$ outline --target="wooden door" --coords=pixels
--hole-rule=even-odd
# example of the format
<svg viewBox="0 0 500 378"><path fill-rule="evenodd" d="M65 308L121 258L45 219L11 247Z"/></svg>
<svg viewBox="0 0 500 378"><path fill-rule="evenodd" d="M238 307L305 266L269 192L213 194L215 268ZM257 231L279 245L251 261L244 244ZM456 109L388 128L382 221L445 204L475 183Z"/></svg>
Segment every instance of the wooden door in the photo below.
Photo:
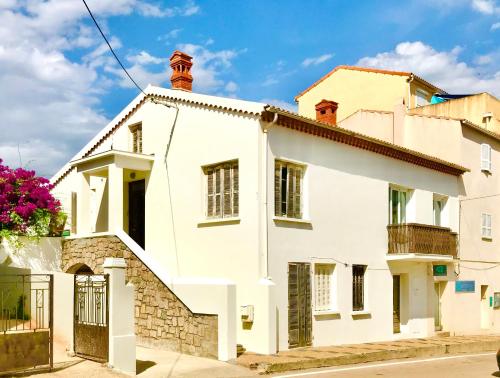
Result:
<svg viewBox="0 0 500 378"><path fill-rule="evenodd" d="M400 333L400 280L400 276L398 275L394 275L393 278L393 332L396 333Z"/></svg>
<svg viewBox="0 0 500 378"><path fill-rule="evenodd" d="M288 320L289 348L302 347L312 345L312 319L311 296L311 278L310 280L311 269L309 263L289 263L288 268Z"/></svg>
<svg viewBox="0 0 500 378"><path fill-rule="evenodd" d="M129 236L144 249L145 243L145 180L140 180L139 181L129 182L129 187Z"/></svg>

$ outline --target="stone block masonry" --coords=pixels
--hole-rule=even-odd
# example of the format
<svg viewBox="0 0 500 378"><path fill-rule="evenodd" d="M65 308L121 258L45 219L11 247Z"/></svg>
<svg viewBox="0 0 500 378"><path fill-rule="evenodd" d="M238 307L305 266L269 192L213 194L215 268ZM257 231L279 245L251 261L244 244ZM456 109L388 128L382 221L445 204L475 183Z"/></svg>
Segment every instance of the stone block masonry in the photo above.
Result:
<svg viewBox="0 0 500 378"><path fill-rule="evenodd" d="M98 236L84 238L63 240L62 255L62 271L74 274L75 268L84 264L91 268L96 275L103 273L102 265L106 257L122 257L127 261L126 276L127 282L131 282L135 288L135 329L138 345L174 351L204 357L217 358L218 352L218 323L217 315L198 314L194 313L145 265L134 254L117 236Z"/></svg>

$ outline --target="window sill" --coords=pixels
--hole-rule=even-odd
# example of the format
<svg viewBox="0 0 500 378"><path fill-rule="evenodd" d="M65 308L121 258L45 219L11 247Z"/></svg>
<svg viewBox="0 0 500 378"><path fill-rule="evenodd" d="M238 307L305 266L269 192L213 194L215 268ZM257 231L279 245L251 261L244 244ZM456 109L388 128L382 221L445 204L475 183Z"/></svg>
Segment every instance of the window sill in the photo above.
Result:
<svg viewBox="0 0 500 378"><path fill-rule="evenodd" d="M351 316L355 317L358 316L367 316L371 315L371 311L367 310L362 310L360 311L351 311Z"/></svg>
<svg viewBox="0 0 500 378"><path fill-rule="evenodd" d="M482 236L482 238L481 236L482 240L486 241L491 242L493 238L490 236Z"/></svg>
<svg viewBox="0 0 500 378"><path fill-rule="evenodd" d="M288 222L293 223L310 224L312 223L310 219L294 218L282 217L274 216L273 219L276 222Z"/></svg>
<svg viewBox="0 0 500 378"><path fill-rule="evenodd" d="M313 313L314 316L323 316L336 315L340 315L340 311L336 310L314 310Z"/></svg>
<svg viewBox="0 0 500 378"><path fill-rule="evenodd" d="M231 217L227 218L222 218L204 219L197 222L198 226L206 226L224 224L237 224L241 221L239 217Z"/></svg>

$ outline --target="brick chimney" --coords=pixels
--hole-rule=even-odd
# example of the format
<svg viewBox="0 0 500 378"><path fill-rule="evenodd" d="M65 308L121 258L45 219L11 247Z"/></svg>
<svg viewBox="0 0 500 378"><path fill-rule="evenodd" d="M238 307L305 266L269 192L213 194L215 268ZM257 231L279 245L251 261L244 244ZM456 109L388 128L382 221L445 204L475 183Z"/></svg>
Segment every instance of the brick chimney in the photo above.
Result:
<svg viewBox="0 0 500 378"><path fill-rule="evenodd" d="M170 58L170 66L173 71L171 78L171 83L172 89L180 89L188 91L192 91L192 85L193 79L191 75L190 70L192 66L192 57L180 51L176 50Z"/></svg>
<svg viewBox="0 0 500 378"><path fill-rule="evenodd" d="M322 122L330 124L334 126L336 125L336 112L338 107L338 103L324 99L315 105L316 115L316 120Z"/></svg>

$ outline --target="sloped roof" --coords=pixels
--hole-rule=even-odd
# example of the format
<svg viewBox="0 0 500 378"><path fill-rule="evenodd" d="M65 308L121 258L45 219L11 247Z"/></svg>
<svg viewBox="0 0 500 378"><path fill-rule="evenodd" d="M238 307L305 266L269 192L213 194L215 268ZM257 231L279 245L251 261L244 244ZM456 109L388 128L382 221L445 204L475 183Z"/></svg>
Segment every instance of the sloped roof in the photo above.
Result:
<svg viewBox="0 0 500 378"><path fill-rule="evenodd" d="M69 161L79 160L88 156L105 140L117 129L124 123L146 102L154 98L177 103L181 103L208 107L222 111L228 112L239 113L243 115L259 117L265 105L261 103L201 94L180 90L174 90L148 85L144 91L146 95L141 93L133 100L93 138L75 155ZM51 178L51 183L56 184L70 172L72 168L68 162Z"/></svg>
<svg viewBox="0 0 500 378"><path fill-rule="evenodd" d="M469 169L453 163L413 150L369 136L336 126L315 120L271 105L267 105L264 111L284 116L290 120L282 120L281 125L299 131L325 138L355 147L363 149L420 166L457 176L470 171ZM299 121L295 125L293 120ZM262 118L267 118L264 114Z"/></svg>
<svg viewBox="0 0 500 378"><path fill-rule="evenodd" d="M412 77L417 80L430 87L434 88L437 92L446 93L446 92L432 84L420 77L410 72L388 70L372 68L353 66L345 65L341 65L336 67L331 71L318 80L296 96L294 98L297 103L299 97L300 97L318 85L323 81L339 70L350 70L390 75Z"/></svg>
<svg viewBox="0 0 500 378"><path fill-rule="evenodd" d="M266 112L278 113L324 129L334 130L336 134L341 134L353 137L356 143L346 143L365 149L419 165L456 175L469 171L466 168L392 144L338 127L333 128L329 125L271 105L256 102L199 94L186 91L169 89L152 86L148 86L145 90L146 95L140 94L110 122L83 148L69 161L81 160L87 157L134 114L141 106L152 99L159 99L176 103L181 103L210 108L225 112L238 113L246 116L263 118ZM72 167L68 161L52 178L51 182L56 185L71 171ZM329 138L338 142L345 143L346 138ZM360 144L362 140L366 141Z"/></svg>

